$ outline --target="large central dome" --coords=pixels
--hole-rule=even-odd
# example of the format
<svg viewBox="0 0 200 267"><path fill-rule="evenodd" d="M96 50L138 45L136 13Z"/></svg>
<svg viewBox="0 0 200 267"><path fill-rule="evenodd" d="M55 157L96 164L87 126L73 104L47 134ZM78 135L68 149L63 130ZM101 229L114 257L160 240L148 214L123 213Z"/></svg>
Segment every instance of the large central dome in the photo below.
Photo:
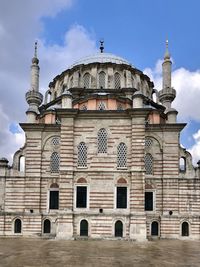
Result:
<svg viewBox="0 0 200 267"><path fill-rule="evenodd" d="M89 56L88 56L77 61L69 67L71 68L78 65L84 64L84 65L92 63L107 63L124 64L129 65L133 67L128 61L120 57L110 53L100 53L100 52L93 55Z"/></svg>

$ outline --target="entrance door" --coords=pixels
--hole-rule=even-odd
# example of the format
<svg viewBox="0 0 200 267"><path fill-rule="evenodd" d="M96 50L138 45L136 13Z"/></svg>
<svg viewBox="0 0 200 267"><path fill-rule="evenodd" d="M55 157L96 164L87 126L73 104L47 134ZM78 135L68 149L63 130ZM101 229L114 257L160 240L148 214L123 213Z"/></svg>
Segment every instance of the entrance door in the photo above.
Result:
<svg viewBox="0 0 200 267"><path fill-rule="evenodd" d="M151 235L154 236L158 236L158 222L154 221L153 223L152 221L151 228Z"/></svg>
<svg viewBox="0 0 200 267"><path fill-rule="evenodd" d="M80 236L88 236L88 222L86 220L82 220L80 224Z"/></svg>
<svg viewBox="0 0 200 267"><path fill-rule="evenodd" d="M123 237L123 225L121 221L119 219L115 224L115 237Z"/></svg>
<svg viewBox="0 0 200 267"><path fill-rule="evenodd" d="M189 236L189 226L187 222L183 222L182 225L182 236Z"/></svg>

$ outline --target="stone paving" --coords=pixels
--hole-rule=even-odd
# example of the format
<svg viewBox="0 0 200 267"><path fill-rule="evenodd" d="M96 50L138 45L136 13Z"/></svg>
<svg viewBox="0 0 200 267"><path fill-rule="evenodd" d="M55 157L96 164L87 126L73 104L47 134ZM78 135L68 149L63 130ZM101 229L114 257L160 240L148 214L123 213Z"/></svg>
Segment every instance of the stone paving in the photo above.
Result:
<svg viewBox="0 0 200 267"><path fill-rule="evenodd" d="M14 238L2 238L0 241L0 266L7 267L27 267L68 266L85 266L89 267L92 266L96 267L101 266L112 266L155 267L166 266L175 267L179 266L183 267L200 267L200 241L194 241L166 240L150 241L141 243L128 241L123 241L119 240L115 241L100 241L86 240L69 241L47 240L36 239Z"/></svg>

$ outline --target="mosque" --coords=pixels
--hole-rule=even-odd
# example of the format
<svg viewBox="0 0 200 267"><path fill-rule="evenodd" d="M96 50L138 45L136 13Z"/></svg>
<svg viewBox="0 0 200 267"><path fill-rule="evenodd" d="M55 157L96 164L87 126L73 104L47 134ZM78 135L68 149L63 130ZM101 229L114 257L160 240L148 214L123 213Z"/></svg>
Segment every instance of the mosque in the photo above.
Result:
<svg viewBox="0 0 200 267"><path fill-rule="evenodd" d="M200 239L200 160L195 168L192 164L192 157L188 151L180 146L180 134L186 124L177 122L178 111L172 107L172 103L176 96L176 91L171 85L171 67L172 63L166 41L166 49L162 66L163 79L162 90L156 90L153 83L148 76L124 59L109 53L104 53L104 45L101 41L100 50L97 54L81 59L59 74L49 83L49 87L44 96L39 91L39 62L36 45L31 67L31 82L30 87L26 94L26 99L28 106L26 123L19 123L26 136L25 145L14 154L12 167L6 158L0 158L0 236L14 236L68 239L88 238L95 239L115 239L144 240L153 238Z"/></svg>

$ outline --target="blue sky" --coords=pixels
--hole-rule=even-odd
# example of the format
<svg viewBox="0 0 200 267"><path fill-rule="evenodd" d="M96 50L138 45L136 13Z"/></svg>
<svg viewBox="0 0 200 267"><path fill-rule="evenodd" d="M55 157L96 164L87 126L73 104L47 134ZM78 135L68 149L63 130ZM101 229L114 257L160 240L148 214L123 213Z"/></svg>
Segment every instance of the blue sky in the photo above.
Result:
<svg viewBox="0 0 200 267"><path fill-rule="evenodd" d="M196 161L200 155L200 110L199 106L200 92L200 37L199 33L200 21L199 11L200 7L200 0L126 0L122 1L116 0L103 0L99 1L91 0L18 0L17 3L10 0L2 0L0 4L0 40L2 47L0 51L0 56L2 63L0 67L1 92L0 107L0 140L6 140L6 142L0 142L0 156L6 156L10 159L15 150L19 148L24 141L21 130L16 124L25 121L25 113L27 106L24 96L29 87L30 65L35 40L38 39L39 43L38 53L40 60L41 73L40 78L40 87L43 94L48 87L48 83L58 74L63 71L74 61L83 56L94 53L99 45L99 41L102 37L105 42L105 51L124 57L136 67L149 75L153 79L156 88L161 89L161 64L165 49L165 39L169 38L169 48L173 62L172 84L177 91L177 97L173 105L179 112L179 122L188 122L187 127L182 131L181 143L191 151ZM12 9L9 8L12 2Z"/></svg>

